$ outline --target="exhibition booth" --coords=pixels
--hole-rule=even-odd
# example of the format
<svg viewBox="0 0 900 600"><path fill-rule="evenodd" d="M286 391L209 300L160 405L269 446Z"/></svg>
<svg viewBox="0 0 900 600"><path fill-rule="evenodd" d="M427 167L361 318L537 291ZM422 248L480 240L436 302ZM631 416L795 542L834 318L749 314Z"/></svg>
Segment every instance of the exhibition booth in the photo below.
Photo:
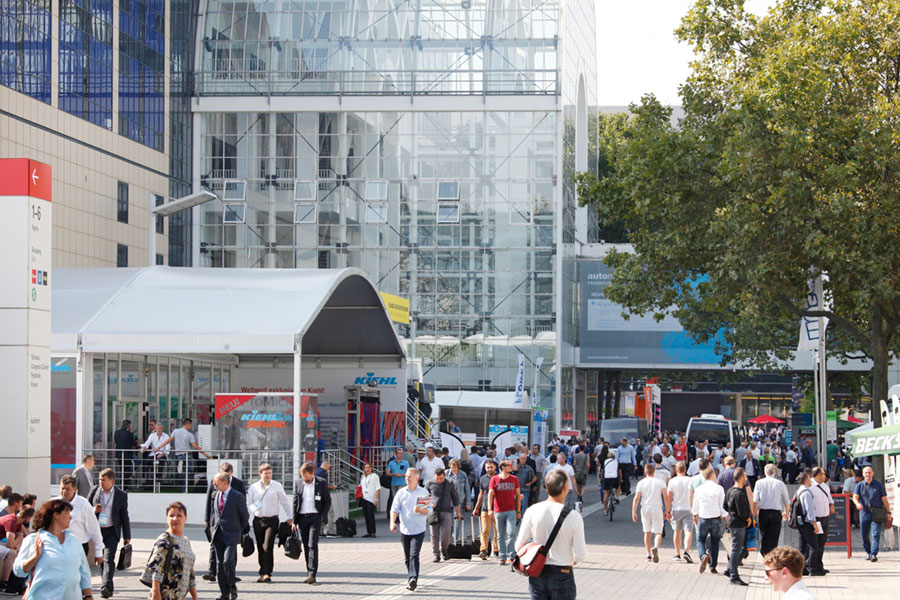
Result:
<svg viewBox="0 0 900 600"><path fill-rule="evenodd" d="M133 269L57 269L52 292L51 376L52 388L52 482L73 469L85 451L100 456L114 451L114 433L127 419L140 443L148 438L150 421L161 423L166 434L181 426L183 418L191 418L200 447L212 456L210 469L220 460L278 463L277 476L290 486L302 460L315 457L316 450L387 446L405 443L407 381L405 352L380 295L364 272L356 269L188 269L159 266ZM205 466L168 463L165 473L153 471L151 479L182 478L198 491L205 486ZM147 466L135 457L122 470L147 479ZM241 473L250 480L256 473Z"/></svg>

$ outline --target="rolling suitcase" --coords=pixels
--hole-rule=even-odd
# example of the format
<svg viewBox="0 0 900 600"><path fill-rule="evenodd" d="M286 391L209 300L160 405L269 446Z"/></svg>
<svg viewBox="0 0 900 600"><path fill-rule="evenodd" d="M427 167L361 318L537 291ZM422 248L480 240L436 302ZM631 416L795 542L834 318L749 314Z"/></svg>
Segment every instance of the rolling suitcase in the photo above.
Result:
<svg viewBox="0 0 900 600"><path fill-rule="evenodd" d="M470 540L471 548L471 553L473 556L479 554L481 550L480 539L480 535L477 535L475 529L475 520L474 515L470 515L471 527L471 536Z"/></svg>
<svg viewBox="0 0 900 600"><path fill-rule="evenodd" d="M472 549L471 542L465 542L464 520L463 519L462 535L458 537L454 535L453 539L448 548L448 557L451 559L462 559L471 560L472 556ZM452 525L453 530L455 535L456 527Z"/></svg>

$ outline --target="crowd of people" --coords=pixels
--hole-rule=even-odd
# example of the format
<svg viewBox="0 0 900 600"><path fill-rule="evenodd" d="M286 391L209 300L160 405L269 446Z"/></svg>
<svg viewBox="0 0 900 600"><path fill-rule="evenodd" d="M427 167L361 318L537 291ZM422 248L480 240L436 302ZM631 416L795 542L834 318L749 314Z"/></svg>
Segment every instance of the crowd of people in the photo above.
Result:
<svg viewBox="0 0 900 600"><path fill-rule="evenodd" d="M660 434L641 444L636 440L551 439L546 451L518 444L503 449L485 444L452 456L446 447L398 448L380 476L368 462L363 465L356 496L363 512L368 539L377 536L376 516L382 487L389 488L386 512L391 532L399 530L409 590L416 590L425 534L430 528L433 563L449 560L450 541L463 538L465 513L471 512L473 538L477 518L481 560L496 556L501 566L518 564L520 550L531 542L551 543L541 575L528 578L532 598L575 598L574 566L587 559L581 505L592 474L601 491L604 514L632 493L632 521L640 521L647 562L658 562L667 522L673 534L674 561L696 565L700 573L719 573L719 552L727 530L730 541L724 573L734 585L747 586L741 575L748 531L758 531L758 545L771 585L791 598L813 598L800 578L828 575L823 556L830 514L834 513L833 480L843 475L837 486L850 497L868 561L878 561L880 534L891 517L886 491L869 464L845 461L839 447L829 452L825 467L817 466L811 444L789 445L780 427L769 430L751 429L749 439L735 448L698 439L689 445L683 434ZM99 566L103 599L115 593L116 553L121 541L130 551L131 531L127 492L116 485L116 473L107 467L95 475L93 456L85 455L79 467L59 480L59 495L38 506L36 497L0 487L0 594L17 595L29 588L29 598L91 598L91 565ZM248 487L225 461L207 488L204 517L210 559L202 579L218 585L218 600L236 600L238 594L237 559L242 547L255 543L260 583L272 583L275 547L296 539L304 557L307 584L316 585L320 539L336 534L328 462L303 464L291 500L269 464L262 464ZM197 598L196 557L184 530L188 509L176 501L166 508L167 530L156 539L141 578L150 588L152 600ZM798 549L778 545L784 521L799 531ZM186 435L160 436L157 453L174 441L187 452L193 445ZM786 485L797 484L793 498Z"/></svg>

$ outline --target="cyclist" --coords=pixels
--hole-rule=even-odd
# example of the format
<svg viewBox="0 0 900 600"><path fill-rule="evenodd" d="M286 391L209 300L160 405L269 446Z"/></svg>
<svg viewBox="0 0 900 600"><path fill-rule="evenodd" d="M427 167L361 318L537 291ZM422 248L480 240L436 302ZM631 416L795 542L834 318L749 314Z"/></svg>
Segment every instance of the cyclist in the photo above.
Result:
<svg viewBox="0 0 900 600"><path fill-rule="evenodd" d="M615 492L618 497L618 491L622 477L622 470L616 458L615 453L610 453L602 464L602 484L604 495L604 514L609 515L610 509L614 510L614 505L610 502Z"/></svg>

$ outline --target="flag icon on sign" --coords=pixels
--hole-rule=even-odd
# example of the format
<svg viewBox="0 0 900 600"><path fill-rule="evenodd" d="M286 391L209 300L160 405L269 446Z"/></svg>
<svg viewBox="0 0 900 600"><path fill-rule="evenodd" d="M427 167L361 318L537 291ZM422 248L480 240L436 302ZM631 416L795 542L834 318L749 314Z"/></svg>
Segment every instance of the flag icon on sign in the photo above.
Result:
<svg viewBox="0 0 900 600"><path fill-rule="evenodd" d="M47 271L43 272L43 286L48 286L49 280L49 272L45 272Z"/></svg>
<svg viewBox="0 0 900 600"><path fill-rule="evenodd" d="M36 284L37 282L37 270L33 269L32 270L31 272L32 284Z"/></svg>
<svg viewBox="0 0 900 600"><path fill-rule="evenodd" d="M37 270L37 285L42 285L43 283L43 272L39 270L38 272Z"/></svg>

